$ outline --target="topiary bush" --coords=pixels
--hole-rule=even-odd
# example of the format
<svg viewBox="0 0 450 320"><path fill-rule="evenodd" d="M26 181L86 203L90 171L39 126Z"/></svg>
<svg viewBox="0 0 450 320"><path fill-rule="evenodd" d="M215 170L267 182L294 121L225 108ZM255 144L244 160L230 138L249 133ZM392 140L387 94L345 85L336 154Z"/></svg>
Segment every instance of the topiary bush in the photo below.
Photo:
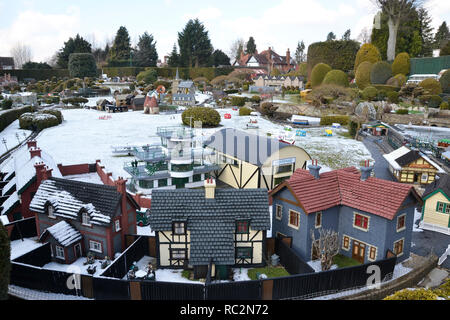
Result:
<svg viewBox="0 0 450 320"><path fill-rule="evenodd" d="M443 73L439 81L441 85L441 88L444 94L445 93L450 94L450 69L449 69Z"/></svg>
<svg viewBox="0 0 450 320"><path fill-rule="evenodd" d="M241 97L233 96L231 99L231 104L235 106L241 107L244 106L247 101L248 101L246 97Z"/></svg>
<svg viewBox="0 0 450 320"><path fill-rule="evenodd" d="M405 85L407 80L407 77L403 74L397 74L393 77L399 80L399 86L401 87Z"/></svg>
<svg viewBox="0 0 450 320"><path fill-rule="evenodd" d="M387 93L387 96L388 102L398 104L399 102L399 93L394 91L391 91Z"/></svg>
<svg viewBox="0 0 450 320"><path fill-rule="evenodd" d="M328 72L323 80L322 84L332 84L347 87L349 86L349 83L347 74L340 70L330 70L332 71Z"/></svg>
<svg viewBox="0 0 450 320"><path fill-rule="evenodd" d="M0 220L0 300L8 300L8 287L10 280L10 273L11 269L10 258L10 242L6 228L5 228Z"/></svg>
<svg viewBox="0 0 450 320"><path fill-rule="evenodd" d="M378 91L375 87L371 86L367 86L362 92L362 97L364 100L371 101L375 99L378 93Z"/></svg>
<svg viewBox="0 0 450 320"><path fill-rule="evenodd" d="M58 123L61 124L63 120L63 116L61 112L62 111L56 110L44 110L39 112L43 114L48 114L53 115L58 119Z"/></svg>
<svg viewBox="0 0 450 320"><path fill-rule="evenodd" d="M404 52L402 52L397 55L392 65L392 72L394 75L401 74L408 75L410 72L410 57L408 53Z"/></svg>
<svg viewBox="0 0 450 320"><path fill-rule="evenodd" d="M19 121L19 125L21 129L30 130L35 130L40 131L47 128L59 125L60 123L57 117L51 114L38 112L39 113L26 113L20 116Z"/></svg>
<svg viewBox="0 0 450 320"><path fill-rule="evenodd" d="M400 115L404 115L409 114L409 110L405 109L397 109L395 113Z"/></svg>
<svg viewBox="0 0 450 320"><path fill-rule="evenodd" d="M327 73L331 71L332 70L330 66L324 63L318 63L320 64L315 65L311 73L311 83L312 89L321 85Z"/></svg>
<svg viewBox="0 0 450 320"><path fill-rule="evenodd" d="M308 94L307 99L311 101L313 105L317 107L323 104L327 104L334 100L349 101L355 99L357 95L353 89L349 88L345 88L341 86L328 84L324 84L319 87L313 90L312 92Z"/></svg>
<svg viewBox="0 0 450 320"><path fill-rule="evenodd" d="M419 97L419 101L423 104L428 106L430 108L439 108L443 100L440 96L436 95L423 95Z"/></svg>
<svg viewBox="0 0 450 320"><path fill-rule="evenodd" d="M215 110L211 108L205 107L190 107L182 113L182 121L184 125L188 125L192 124L196 121L201 121L204 128L205 127L216 127L220 124L221 120L220 114ZM191 121L190 117L192 117L192 123Z"/></svg>
<svg viewBox="0 0 450 320"><path fill-rule="evenodd" d="M355 61L354 70L356 72L358 67L362 62L367 61L371 62L373 64L381 60L381 56L379 51L377 47L369 43L365 43L367 44L363 44L357 53Z"/></svg>
<svg viewBox="0 0 450 320"><path fill-rule="evenodd" d="M273 103L269 102L263 102L261 106L261 110L260 110L262 115L265 115L269 117L273 117L273 116L278 108L278 107L273 105Z"/></svg>
<svg viewBox="0 0 450 320"><path fill-rule="evenodd" d="M373 64L369 61L363 61L358 67L355 74L355 80L357 85L359 89L363 90L368 86L371 84L370 79L371 70L373 66Z"/></svg>
<svg viewBox="0 0 450 320"><path fill-rule="evenodd" d="M442 93L442 90L441 83L435 79L429 78L420 82L419 85L421 87L426 91L426 94L433 95L437 95Z"/></svg>
<svg viewBox="0 0 450 320"><path fill-rule="evenodd" d="M324 116L322 117L321 118L320 125L327 126L327 125L331 125L334 123L338 123L344 126L348 125L350 121L350 117L348 116Z"/></svg>
<svg viewBox="0 0 450 320"><path fill-rule="evenodd" d="M378 61L380 62L375 63L372 68L371 70L370 79L372 84L385 84L392 75L392 71L391 67L388 63L383 61Z"/></svg>
<svg viewBox="0 0 450 320"><path fill-rule="evenodd" d="M239 116L249 116L251 114L252 110L252 109L245 107L243 107L239 109Z"/></svg>
<svg viewBox="0 0 450 320"><path fill-rule="evenodd" d="M375 87L377 90L381 91L390 92L394 91L396 92L400 90L400 88L395 86L387 85L375 84L371 86Z"/></svg>
<svg viewBox="0 0 450 320"><path fill-rule="evenodd" d="M405 289L398 291L392 295L388 296L382 300L438 300L438 295L433 292L432 290L423 288L419 288L421 289L415 289L413 290L409 289Z"/></svg>
<svg viewBox="0 0 450 320"><path fill-rule="evenodd" d="M154 69L148 69L150 70L143 71L139 73L136 77L136 79L138 82L143 81L147 84L150 84L155 83L158 77L157 71Z"/></svg>
<svg viewBox="0 0 450 320"><path fill-rule="evenodd" d="M258 96L254 95L256 96L252 96L251 100L250 98L251 102L256 103L260 104L259 103L261 102L261 98L262 97Z"/></svg>
<svg viewBox="0 0 450 320"><path fill-rule="evenodd" d="M440 106L440 110L449 110L449 103L447 102L442 102Z"/></svg>

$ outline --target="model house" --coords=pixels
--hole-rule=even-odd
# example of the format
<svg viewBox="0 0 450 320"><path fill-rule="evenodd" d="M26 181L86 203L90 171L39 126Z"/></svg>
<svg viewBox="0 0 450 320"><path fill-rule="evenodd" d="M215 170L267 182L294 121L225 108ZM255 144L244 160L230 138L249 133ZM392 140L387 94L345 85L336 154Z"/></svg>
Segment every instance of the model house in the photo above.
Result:
<svg viewBox="0 0 450 320"><path fill-rule="evenodd" d="M422 208L422 216L420 226L423 229L435 231L450 235L450 176L446 174L437 177L435 181L431 183L427 186L423 195L424 204Z"/></svg>
<svg viewBox="0 0 450 320"><path fill-rule="evenodd" d="M157 260L159 268L182 269L193 268L195 278L206 278L208 266L212 266L212 276L218 279L228 279L232 267L253 267L264 266L264 257L266 237L266 231L270 229L270 217L267 190L261 189L246 190L226 189L216 189L216 182L212 179L205 182L205 189L157 190L152 194L150 225L156 235L158 256Z"/></svg>
<svg viewBox="0 0 450 320"><path fill-rule="evenodd" d="M309 166L309 170L298 169L291 178L280 185L270 192L273 199L272 231L274 236L292 237L292 248L306 261L314 260L318 258L312 249L311 230L318 240L320 228L330 229L338 233L340 240L340 253L363 263L384 259L389 249L396 255L400 261L409 258L416 203L422 201L412 186L370 177L372 167L361 167L361 173L354 167L328 172L320 174L320 166L316 165Z"/></svg>
<svg viewBox="0 0 450 320"><path fill-rule="evenodd" d="M290 50L288 48L285 56L281 56L269 47L268 50L263 51L259 53L245 55L242 51L240 59L236 60L234 64L235 67L243 67L262 68L266 70L269 75L274 68L277 68L281 73L286 73L297 68L297 64L291 56Z"/></svg>
<svg viewBox="0 0 450 320"><path fill-rule="evenodd" d="M174 105L185 106L192 106L196 104L195 95L196 88L193 81L184 81L180 79L178 69L177 69L175 78L172 83L172 102Z"/></svg>
<svg viewBox="0 0 450 320"><path fill-rule="evenodd" d="M115 253L122 252L125 248L125 234L136 234L136 210L141 208L126 190L126 181L120 178L116 183L116 187L51 177L44 173L39 187L30 204L30 209L35 214L37 231L41 241L51 243L52 255L56 261L63 263L71 263L81 257L85 257L89 251L101 260L106 257L114 257Z"/></svg>
<svg viewBox="0 0 450 320"><path fill-rule="evenodd" d="M212 151L214 154L208 157L209 161L216 164L221 168L215 173L215 177L222 182L234 188L242 189L249 188L264 188L270 190L291 176L297 168L306 168L307 161L311 159L305 150L299 147L280 142L278 140L265 136L260 136L247 133L243 131L226 128L218 131L211 136L205 143L206 148Z"/></svg>
<svg viewBox="0 0 450 320"><path fill-rule="evenodd" d="M304 77L298 76L280 76L258 75L254 80L255 84L252 86L252 90L258 90L259 88L263 89L269 88L273 88L274 90L281 91L284 86L285 88L292 87L296 87L303 91L304 85Z"/></svg>
<svg viewBox="0 0 450 320"><path fill-rule="evenodd" d="M14 57L0 57L0 70L11 70L15 69Z"/></svg>
<svg viewBox="0 0 450 320"><path fill-rule="evenodd" d="M435 180L436 173L445 173L445 171L427 156L418 150L411 150L404 146L388 154L383 155L389 164L390 173L400 182L405 183L421 184L423 185L431 183Z"/></svg>

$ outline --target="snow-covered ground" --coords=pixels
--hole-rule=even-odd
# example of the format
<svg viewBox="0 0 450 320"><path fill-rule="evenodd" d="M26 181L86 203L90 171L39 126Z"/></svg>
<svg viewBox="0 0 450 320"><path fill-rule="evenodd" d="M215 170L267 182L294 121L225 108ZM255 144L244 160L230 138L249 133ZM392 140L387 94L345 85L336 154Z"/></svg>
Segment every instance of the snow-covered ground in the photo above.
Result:
<svg viewBox="0 0 450 320"><path fill-rule="evenodd" d="M34 290L13 285L9 285L9 294L18 298L26 300L93 300L95 299L90 299L80 296L51 293Z"/></svg>
<svg viewBox="0 0 450 320"><path fill-rule="evenodd" d="M90 275L87 271L87 269L89 265L83 265L86 260L86 257L82 257L77 260L73 263L69 265L57 263L58 262L51 262L47 264L42 267L44 269L64 272L78 274L86 275ZM96 266L96 271L94 275L94 276L98 276L106 270L102 269L101 268L101 260L96 260L94 264L91 266Z"/></svg>
<svg viewBox="0 0 450 320"><path fill-rule="evenodd" d="M33 250L42 246L43 244L39 242L38 243L37 237L33 238L26 238L22 241L23 240L17 240L11 241L11 255L10 259L12 260L17 258Z"/></svg>
<svg viewBox="0 0 450 320"><path fill-rule="evenodd" d="M72 175L66 176L63 178L70 180L80 181L85 182L97 184L103 184L98 174L94 172L94 173L82 174L76 175Z"/></svg>
<svg viewBox="0 0 450 320"><path fill-rule="evenodd" d="M316 271L314 272L322 272L321 263L321 261L320 260L316 260L314 261L309 261L306 263ZM338 266L336 265L332 265L330 270L333 270L338 268Z"/></svg>
<svg viewBox="0 0 450 320"><path fill-rule="evenodd" d="M106 113L95 110L81 109L62 110L65 121L57 127L45 129L37 138L38 146L52 156L56 162L65 165L84 163L94 163L97 159L101 160L107 171L112 172L115 179L119 176L129 177L128 173L123 169L124 163L133 159L129 157L114 157L111 151L111 146L117 146L131 144L143 145L161 142L156 132L158 126L175 126L181 124L181 114L159 115L145 115L142 111L122 113L110 113L111 119L107 120L99 120ZM361 142L343 137L336 134L332 137L325 137L325 128L308 128L306 137L297 137L296 145L304 148L313 158L318 159L324 171L328 168L335 169L350 166L358 166L362 160L371 159L370 153ZM205 139L210 135L224 127L244 130L250 118L238 116L238 112L231 109L218 109L222 117L221 128L203 129L201 137ZM268 132L281 131L284 127L259 117L258 119L259 129L249 129L247 132L266 136ZM223 119L226 113L232 114L232 119Z"/></svg>
<svg viewBox="0 0 450 320"><path fill-rule="evenodd" d="M15 147L22 142L29 136L31 135L32 131L28 130L21 130L19 124L19 120L17 120L12 123L6 128L0 132L0 155ZM5 145L6 142L6 147Z"/></svg>
<svg viewBox="0 0 450 320"><path fill-rule="evenodd" d="M150 226L146 226L142 227L137 226L137 235L148 236L155 236L155 232L151 230Z"/></svg>
<svg viewBox="0 0 450 320"><path fill-rule="evenodd" d="M422 229L418 227L418 223L416 224L417 221L421 219L422 213L416 209L415 210L414 221L413 228L413 232L423 232L423 229Z"/></svg>

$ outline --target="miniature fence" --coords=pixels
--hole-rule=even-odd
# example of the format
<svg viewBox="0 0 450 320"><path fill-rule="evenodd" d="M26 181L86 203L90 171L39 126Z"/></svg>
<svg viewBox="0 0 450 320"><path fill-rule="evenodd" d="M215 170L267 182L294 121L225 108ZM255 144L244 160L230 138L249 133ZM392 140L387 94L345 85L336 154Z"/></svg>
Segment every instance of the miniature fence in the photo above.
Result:
<svg viewBox="0 0 450 320"><path fill-rule="evenodd" d="M10 223L5 226L8 231L9 237L11 241L20 240L18 239L36 237L37 235L37 231L36 226L35 219L36 218L33 217L29 218L16 221Z"/></svg>
<svg viewBox="0 0 450 320"><path fill-rule="evenodd" d="M286 245L282 240L276 238L275 243L275 251L280 258L280 262L285 268L289 274L301 274L314 273L315 271L314 269L297 256L293 249Z"/></svg>

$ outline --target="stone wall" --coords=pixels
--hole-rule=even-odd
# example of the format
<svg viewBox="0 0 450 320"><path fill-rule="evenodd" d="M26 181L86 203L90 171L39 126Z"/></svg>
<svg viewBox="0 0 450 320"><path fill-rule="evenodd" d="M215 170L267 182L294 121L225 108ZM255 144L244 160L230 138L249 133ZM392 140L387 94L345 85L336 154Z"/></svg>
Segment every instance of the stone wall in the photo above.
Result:
<svg viewBox="0 0 450 320"><path fill-rule="evenodd" d="M424 115L422 114L415 114L403 115L395 114L389 113L391 114L383 114L382 117L382 121L389 124L407 124L411 123L414 125L422 125L424 120Z"/></svg>

